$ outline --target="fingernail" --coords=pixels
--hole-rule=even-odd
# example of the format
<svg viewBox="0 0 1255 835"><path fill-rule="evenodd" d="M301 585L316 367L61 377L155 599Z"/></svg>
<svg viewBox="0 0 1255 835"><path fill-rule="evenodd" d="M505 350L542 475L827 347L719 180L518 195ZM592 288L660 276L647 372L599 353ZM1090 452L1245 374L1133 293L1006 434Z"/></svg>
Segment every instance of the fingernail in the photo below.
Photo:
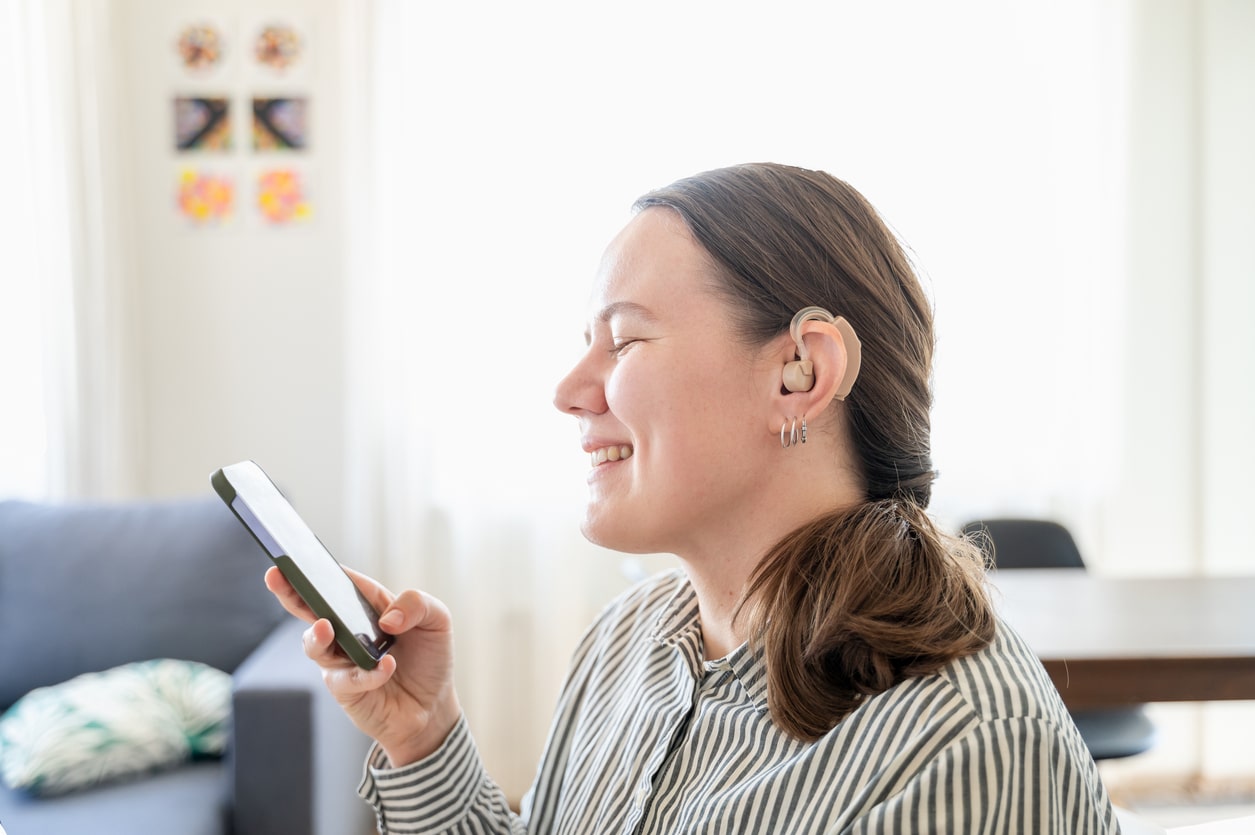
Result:
<svg viewBox="0 0 1255 835"><path fill-rule="evenodd" d="M399 628L403 624L404 617L401 611L397 610L391 610L381 617L379 621L380 625L386 628L393 629Z"/></svg>

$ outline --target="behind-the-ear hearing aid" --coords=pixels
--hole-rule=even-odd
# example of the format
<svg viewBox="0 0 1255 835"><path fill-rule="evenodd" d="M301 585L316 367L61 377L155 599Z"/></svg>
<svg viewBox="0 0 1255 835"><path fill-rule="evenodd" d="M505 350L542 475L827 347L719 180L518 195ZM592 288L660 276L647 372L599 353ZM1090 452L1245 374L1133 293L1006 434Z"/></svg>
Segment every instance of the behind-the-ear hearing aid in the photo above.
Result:
<svg viewBox="0 0 1255 835"><path fill-rule="evenodd" d="M814 386L813 363L800 331L802 324L807 321L824 321L833 324L842 335L847 356L845 373L834 395L839 400L844 400L851 390L858 375L861 363L861 344L853 329L843 317L834 317L829 311L817 306L809 306L799 311L794 317L790 325L790 334L797 346L797 355L799 359L786 363L783 372L783 385L789 392L803 392L811 390Z"/></svg>

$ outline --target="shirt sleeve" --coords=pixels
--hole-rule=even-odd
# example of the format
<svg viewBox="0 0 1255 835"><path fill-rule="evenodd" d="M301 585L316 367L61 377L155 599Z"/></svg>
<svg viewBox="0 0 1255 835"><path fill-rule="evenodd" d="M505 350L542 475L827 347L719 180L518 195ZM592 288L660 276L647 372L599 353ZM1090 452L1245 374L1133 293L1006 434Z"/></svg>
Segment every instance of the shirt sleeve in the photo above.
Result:
<svg viewBox="0 0 1255 835"><path fill-rule="evenodd" d="M525 833L524 822L511 812L502 791L488 777L463 715L440 748L426 758L401 768L393 768L378 743L368 753L363 780L358 789L358 794L375 808L379 833L386 835L488 835L492 833Z"/></svg>
<svg viewBox="0 0 1255 835"><path fill-rule="evenodd" d="M908 831L922 834L958 832L993 835L1009 832L1031 832L1040 835L1115 835L1119 831L1112 807L1099 778L1096 765L1076 735L1067 735L1049 719L1021 717L982 722L938 752L935 757L901 780L901 788L839 830L842 835L890 835Z"/></svg>

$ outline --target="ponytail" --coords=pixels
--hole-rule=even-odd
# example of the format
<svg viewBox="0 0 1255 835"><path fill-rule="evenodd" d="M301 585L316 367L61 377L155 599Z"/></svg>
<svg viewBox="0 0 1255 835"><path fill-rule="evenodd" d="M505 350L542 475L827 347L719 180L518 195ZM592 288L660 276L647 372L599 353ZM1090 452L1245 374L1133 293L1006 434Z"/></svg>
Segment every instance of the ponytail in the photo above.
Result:
<svg viewBox="0 0 1255 835"><path fill-rule="evenodd" d="M751 579L736 616L745 615L751 641L763 649L766 660L769 708L776 724L797 739L813 741L833 728L865 700L908 678L932 674L953 659L978 651L992 640L996 622L985 590L983 557L974 545L939 530L921 506L908 499L883 499L826 515L790 533L763 558Z"/></svg>

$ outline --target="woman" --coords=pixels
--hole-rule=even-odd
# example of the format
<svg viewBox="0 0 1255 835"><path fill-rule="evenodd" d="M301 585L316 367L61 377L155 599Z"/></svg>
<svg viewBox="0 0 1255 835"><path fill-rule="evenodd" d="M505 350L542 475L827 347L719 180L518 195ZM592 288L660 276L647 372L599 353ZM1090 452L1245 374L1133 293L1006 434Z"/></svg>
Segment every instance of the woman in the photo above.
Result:
<svg viewBox="0 0 1255 835"><path fill-rule="evenodd" d="M1095 766L1048 678L1028 648L991 612L979 556L970 544L939 532L925 512L934 475L929 450L931 311L901 248L862 195L825 173L763 163L707 172L645 196L602 260L595 285L584 356L558 386L554 405L577 420L591 465L584 534L597 544L632 553L674 552L684 569L648 579L607 606L577 649L535 784L516 818L483 770L453 689L450 615L438 601L414 589L395 596L366 578L357 578L397 644L374 672L359 671L333 649L331 624L317 621L306 634L306 653L323 667L328 686L360 728L377 740L361 790L386 832L674 833L1116 832L1115 819ZM266 581L290 612L313 619L274 569Z"/></svg>

